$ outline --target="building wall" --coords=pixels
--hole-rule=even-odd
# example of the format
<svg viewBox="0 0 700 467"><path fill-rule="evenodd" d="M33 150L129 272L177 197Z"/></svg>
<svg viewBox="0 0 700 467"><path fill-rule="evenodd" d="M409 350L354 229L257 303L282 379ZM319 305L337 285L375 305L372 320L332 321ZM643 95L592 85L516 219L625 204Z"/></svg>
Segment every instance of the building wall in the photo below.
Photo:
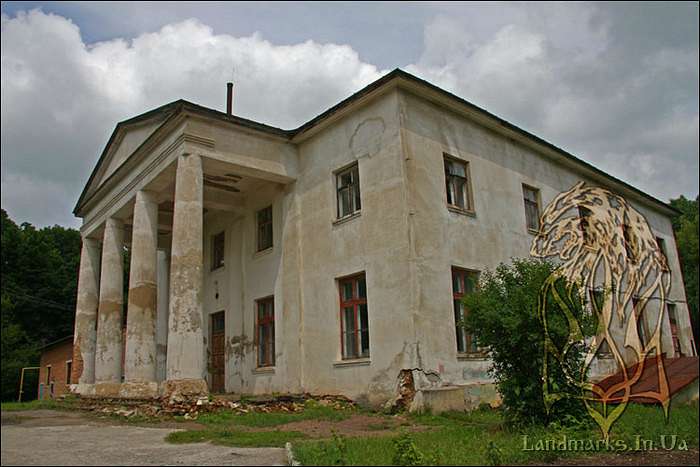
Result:
<svg viewBox="0 0 700 467"><path fill-rule="evenodd" d="M47 348L42 351L40 359L39 380L39 393L43 399L47 399L69 393L69 389L68 385L73 381L67 376L67 362L72 361L73 357L73 341L70 339ZM50 376L48 370L49 365L51 368Z"/></svg>
<svg viewBox="0 0 700 467"><path fill-rule="evenodd" d="M285 185L264 181L248 196L244 213L208 212L205 216L205 286L204 290L205 338L209 339L210 313L226 311L226 391L252 393L290 392L341 393L371 404L382 403L393 396L401 369L416 369L420 386L490 382L487 358L466 358L457 354L450 268L456 266L483 272L515 257L528 257L534 236L526 229L522 193L523 182L540 190L541 207L580 180L601 185L469 120L402 91L391 91L298 145L298 181ZM343 362L341 358L338 278L365 271L369 314L370 358ZM468 161L476 215L455 214L446 207L443 153ZM255 300L275 294L276 366L262 370L256 368L255 323ZM673 277L670 300L677 302L680 321L688 320L671 223L666 216L632 200L631 204L645 216L655 234L665 239ZM359 216L336 223L335 171L358 162L362 207ZM273 208L273 249L260 253L255 251L255 212L271 204ZM212 236L225 230L226 240L225 267L211 271ZM613 369L610 360L594 361L594 372L607 373ZM689 334L681 339L684 354L692 354ZM664 350L671 347L669 323L665 322ZM683 333L690 333L689 323L679 323Z"/></svg>
<svg viewBox="0 0 700 467"><path fill-rule="evenodd" d="M487 381L486 369L489 363L485 360L462 360L458 358L454 333L451 280L451 266L457 266L478 271L493 270L500 262L509 262L514 257L528 257L533 237L526 228L522 184L540 189L542 209L557 195L582 180L594 186L601 184L580 175L515 142L488 130L469 120L402 91L400 98L402 120L402 137L406 154L410 190L411 228L414 233L413 251L419 267L412 287L418 294L415 316L416 338L421 344L427 367L441 371L442 380L456 383ZM672 275L670 300L676 302L681 322L683 353L692 354L689 321L672 227L668 217L631 199L631 205L644 215L655 234L666 241ZM447 209L443 157L444 153L468 161L473 192L475 216L456 213ZM671 349L670 326L665 318L663 350Z"/></svg>

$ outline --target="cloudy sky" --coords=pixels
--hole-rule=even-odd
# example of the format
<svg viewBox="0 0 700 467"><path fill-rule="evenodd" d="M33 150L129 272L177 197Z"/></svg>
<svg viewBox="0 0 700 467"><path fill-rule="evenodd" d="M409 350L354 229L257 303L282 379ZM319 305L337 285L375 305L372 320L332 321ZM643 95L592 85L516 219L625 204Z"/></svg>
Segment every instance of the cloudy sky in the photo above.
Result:
<svg viewBox="0 0 700 467"><path fill-rule="evenodd" d="M561 147L661 199L698 194L698 3L532 4L469 3L465 4L385 3L342 4L294 3L141 3L3 2L1 45L1 204L16 221L40 225L80 225L70 212L116 122L179 98L224 110L226 80L236 81L236 114L283 128L294 128L397 66L444 88Z"/></svg>

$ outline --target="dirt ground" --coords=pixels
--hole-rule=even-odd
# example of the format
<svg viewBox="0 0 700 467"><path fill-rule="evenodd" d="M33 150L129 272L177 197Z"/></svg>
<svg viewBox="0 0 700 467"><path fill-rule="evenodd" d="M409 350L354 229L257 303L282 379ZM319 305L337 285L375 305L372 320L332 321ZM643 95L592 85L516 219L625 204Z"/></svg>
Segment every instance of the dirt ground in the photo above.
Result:
<svg viewBox="0 0 700 467"><path fill-rule="evenodd" d="M172 428L125 425L106 419L96 419L77 412L38 410L2 413L1 440L1 465L191 465L195 466L214 465L286 465L286 455L283 448L234 448L201 443L189 444L171 444L164 441L165 436L176 430ZM178 424L182 428L194 429L197 425L185 426Z"/></svg>

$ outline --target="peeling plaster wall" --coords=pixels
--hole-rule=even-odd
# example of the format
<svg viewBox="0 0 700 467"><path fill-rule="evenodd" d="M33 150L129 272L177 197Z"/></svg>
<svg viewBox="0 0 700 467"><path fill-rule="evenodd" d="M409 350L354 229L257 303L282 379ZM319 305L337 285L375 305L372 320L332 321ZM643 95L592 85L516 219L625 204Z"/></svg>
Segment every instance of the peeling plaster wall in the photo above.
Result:
<svg viewBox="0 0 700 467"><path fill-rule="evenodd" d="M293 189L277 184L264 182L258 189L249 195L244 215L215 211L205 214L205 275L204 284L205 344L209 355L211 314L225 310L226 392L260 393L301 391L299 362L298 295L298 266L294 260L298 247L295 219L288 217L294 202ZM257 368L255 337L256 300L271 296L275 296L275 347L276 364L274 370ZM256 211L271 205L273 210L273 248L260 252L256 251ZM211 270L213 236L225 230L225 261L223 267Z"/></svg>
<svg viewBox="0 0 700 467"><path fill-rule="evenodd" d="M413 324L411 294L409 289L411 268L408 262L409 235L407 219L406 188L399 135L397 93L391 92L381 97L300 144L299 151L299 177L295 187L300 207L302 333L301 339L303 370L302 384L305 390L318 393L341 393L372 403L379 403L391 397L401 368L418 366ZM370 360L347 364L341 359L339 294L336 279L362 271L366 274L370 348ZM362 208L360 216L336 224L336 189L334 172L351 164L358 161Z"/></svg>
<svg viewBox="0 0 700 467"><path fill-rule="evenodd" d="M501 262L509 262L512 257L528 257L533 236L526 229L522 189L523 182L540 190L542 208L561 192L570 188L581 179L596 186L601 183L587 179L515 142L451 112L405 92L401 92L399 102L402 121L402 138L406 154L410 192L412 237L417 273L412 285L418 296L418 311L415 316L416 341L420 342L425 368L442 369L443 381L460 384L487 381L488 360L459 360L455 341L450 267L454 266L481 271L494 268ZM645 216L655 234L665 239L672 275L670 298L677 306L683 351L686 355L691 353L689 334L690 327L672 228L669 218L632 200L627 200ZM472 216L452 212L447 209L443 163L443 153L468 161L476 215ZM664 350L671 348L670 328L667 317L663 325L666 338L663 343ZM598 371L605 371L604 362Z"/></svg>

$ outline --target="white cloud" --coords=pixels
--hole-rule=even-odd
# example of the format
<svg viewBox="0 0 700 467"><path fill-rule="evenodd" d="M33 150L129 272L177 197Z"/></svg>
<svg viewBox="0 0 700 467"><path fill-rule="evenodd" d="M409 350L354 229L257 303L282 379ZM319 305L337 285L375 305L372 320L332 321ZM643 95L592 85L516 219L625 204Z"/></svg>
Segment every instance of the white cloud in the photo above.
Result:
<svg viewBox="0 0 700 467"><path fill-rule="evenodd" d="M246 37L218 34L197 19L177 22L128 40L118 39L86 45L77 26L66 18L37 11L2 17L2 205L14 218L40 225L55 223L77 225L70 211L115 123L181 97L212 108L224 109L225 81L236 81L235 114L285 128L294 128L387 72L361 60L352 46L308 41L292 45L275 45L257 34ZM650 31L623 15L582 3L570 8L526 6L527 10L509 9L508 24L492 10L484 17L499 21L490 29L483 27L480 34L472 34L468 17L437 16L425 25L423 52L419 60L405 68L584 158L663 199L683 193L694 197L698 189L698 39L658 44L646 37L642 48L630 36ZM616 22L624 21L628 36L620 38Z"/></svg>

